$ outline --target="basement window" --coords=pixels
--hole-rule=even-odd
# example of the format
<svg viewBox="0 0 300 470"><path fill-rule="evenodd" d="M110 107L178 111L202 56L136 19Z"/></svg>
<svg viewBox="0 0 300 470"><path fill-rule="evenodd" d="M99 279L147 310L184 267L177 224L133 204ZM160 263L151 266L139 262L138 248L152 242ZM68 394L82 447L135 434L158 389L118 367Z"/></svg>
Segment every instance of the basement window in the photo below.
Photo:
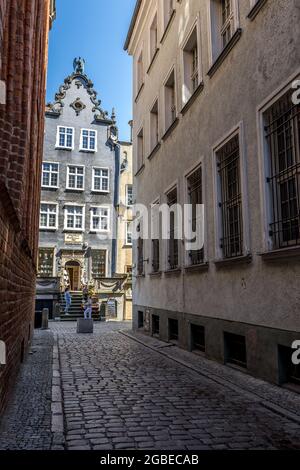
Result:
<svg viewBox="0 0 300 470"><path fill-rule="evenodd" d="M178 341L178 320L174 319L170 319L168 320L169 332L169 341Z"/></svg>
<svg viewBox="0 0 300 470"><path fill-rule="evenodd" d="M138 327L139 329L144 327L144 315L143 311L138 311Z"/></svg>
<svg viewBox="0 0 300 470"><path fill-rule="evenodd" d="M240 367L247 368L246 340L244 336L239 335L225 332L224 335L225 357L225 363L228 363L236 365Z"/></svg>
<svg viewBox="0 0 300 470"><path fill-rule="evenodd" d="M279 383L282 385L296 385L300 386L300 364L298 365L293 364L292 360L292 356L295 351L294 349L285 346L279 345L278 348L278 361Z"/></svg>
<svg viewBox="0 0 300 470"><path fill-rule="evenodd" d="M160 325L159 324L159 320L160 320L158 315L152 315L152 335L155 336L159 336L159 329Z"/></svg>
<svg viewBox="0 0 300 470"><path fill-rule="evenodd" d="M191 350L194 351L198 351L205 352L205 329L203 326L199 325L191 324Z"/></svg>

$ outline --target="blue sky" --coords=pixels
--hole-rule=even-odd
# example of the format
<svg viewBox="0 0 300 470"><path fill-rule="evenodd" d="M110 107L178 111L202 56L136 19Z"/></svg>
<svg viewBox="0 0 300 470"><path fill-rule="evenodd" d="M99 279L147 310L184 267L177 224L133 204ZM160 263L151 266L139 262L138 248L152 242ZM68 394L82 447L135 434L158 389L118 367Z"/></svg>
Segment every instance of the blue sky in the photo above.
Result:
<svg viewBox="0 0 300 470"><path fill-rule="evenodd" d="M120 139L128 140L130 136L128 122L132 117L132 72L131 59L123 49L123 47L136 0L86 0L57 0L57 18L50 33L48 77L47 96L47 102L53 101L54 95L65 78L73 72L73 58L80 56L86 59L86 72L93 82L99 98L102 102L102 107L110 113L113 106L116 108Z"/></svg>

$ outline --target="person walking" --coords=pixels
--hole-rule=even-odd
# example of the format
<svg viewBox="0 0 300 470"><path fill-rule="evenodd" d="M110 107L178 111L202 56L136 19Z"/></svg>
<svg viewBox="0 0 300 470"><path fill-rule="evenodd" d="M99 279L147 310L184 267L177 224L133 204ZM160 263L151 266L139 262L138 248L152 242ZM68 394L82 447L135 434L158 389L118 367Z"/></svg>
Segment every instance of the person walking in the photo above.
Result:
<svg viewBox="0 0 300 470"><path fill-rule="evenodd" d="M92 319L92 297L89 295L85 304L84 317L86 319Z"/></svg>
<svg viewBox="0 0 300 470"><path fill-rule="evenodd" d="M69 315L69 309L71 305L72 301L72 298L69 289L69 287L68 286L65 290L64 296L65 298L65 315Z"/></svg>

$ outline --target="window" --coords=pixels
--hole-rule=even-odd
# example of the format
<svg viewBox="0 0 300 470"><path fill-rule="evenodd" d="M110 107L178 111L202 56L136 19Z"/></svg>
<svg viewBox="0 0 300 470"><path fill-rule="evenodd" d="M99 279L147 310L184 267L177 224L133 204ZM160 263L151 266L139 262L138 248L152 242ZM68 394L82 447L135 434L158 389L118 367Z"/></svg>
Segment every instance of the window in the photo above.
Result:
<svg viewBox="0 0 300 470"><path fill-rule="evenodd" d="M167 28L175 10L174 7L174 0L163 0L163 13L164 27L164 31Z"/></svg>
<svg viewBox="0 0 300 470"><path fill-rule="evenodd" d="M58 188L59 165L60 164L56 163L44 162L42 165L42 187L47 188Z"/></svg>
<svg viewBox="0 0 300 470"><path fill-rule="evenodd" d="M74 128L58 126L56 147L63 149L67 149L72 150L74 147Z"/></svg>
<svg viewBox="0 0 300 470"><path fill-rule="evenodd" d="M278 359L279 379L279 383L283 385L284 384L292 384L300 386L300 364L297 365L292 363L292 356L295 350L289 347L281 345L278 345Z"/></svg>
<svg viewBox="0 0 300 470"><path fill-rule="evenodd" d="M127 220L125 228L126 226L125 241L126 245L132 245L132 222Z"/></svg>
<svg viewBox="0 0 300 470"><path fill-rule="evenodd" d="M144 326L144 315L143 311L138 311L138 328L143 328Z"/></svg>
<svg viewBox="0 0 300 470"><path fill-rule="evenodd" d="M191 350L194 351L200 351L205 352L205 329L203 326L199 325L191 324Z"/></svg>
<svg viewBox="0 0 300 470"><path fill-rule="evenodd" d="M151 151L156 147L159 141L159 137L158 116L158 101L156 101L152 108L150 112L150 139Z"/></svg>
<svg viewBox="0 0 300 470"><path fill-rule="evenodd" d="M84 190L84 167L80 166L68 166L67 169L67 189L80 190Z"/></svg>
<svg viewBox="0 0 300 470"><path fill-rule="evenodd" d="M169 229L168 252L168 268L172 270L178 268L178 240L176 236L177 229L176 224L177 224L176 215L176 210L174 206L177 204L177 188L172 189L167 195L167 203L170 208L170 224ZM173 206L173 211L172 209Z"/></svg>
<svg viewBox="0 0 300 470"><path fill-rule="evenodd" d="M65 230L83 231L84 229L84 206L70 205L66 205L65 210Z"/></svg>
<svg viewBox="0 0 300 470"><path fill-rule="evenodd" d="M96 152L97 150L97 131L85 129L82 129L81 131L80 146L80 150L87 151Z"/></svg>
<svg viewBox="0 0 300 470"><path fill-rule="evenodd" d="M184 78L183 91L183 103L185 104L193 94L197 88L200 82L199 77L199 50L197 34L197 25L195 25L191 34L185 44L183 48L183 74Z"/></svg>
<svg viewBox="0 0 300 470"><path fill-rule="evenodd" d="M137 137L137 158L138 170L143 166L144 162L144 136L143 129L141 129Z"/></svg>
<svg viewBox="0 0 300 470"><path fill-rule="evenodd" d="M152 335L155 336L159 336L159 316L157 315L152 315Z"/></svg>
<svg viewBox="0 0 300 470"><path fill-rule="evenodd" d="M93 185L92 187L93 191L102 192L109 192L109 171L108 169L98 168L93 168Z"/></svg>
<svg viewBox="0 0 300 470"><path fill-rule="evenodd" d="M93 277L105 277L106 275L106 250L92 250L92 273Z"/></svg>
<svg viewBox="0 0 300 470"><path fill-rule="evenodd" d="M202 174L202 167L200 166L187 178L188 200L189 203L192 207L192 230L195 234L197 227L197 205L203 204ZM198 250L190 250L189 254L190 265L195 265L200 264L204 262L204 248Z"/></svg>
<svg viewBox="0 0 300 470"><path fill-rule="evenodd" d="M137 272L139 276L142 276L144 273L144 241L141 235L140 235L138 239L137 246L137 258L138 256L137 265Z"/></svg>
<svg viewBox="0 0 300 470"><path fill-rule="evenodd" d="M108 231L109 229L109 209L104 207L92 207L91 210L91 228L90 226L91 231Z"/></svg>
<svg viewBox="0 0 300 470"><path fill-rule="evenodd" d="M152 247L152 253L151 251L152 259L152 272L157 274L160 270L160 231L161 233L160 226L160 218L159 205L159 201L157 201L151 205L151 213L152 235L152 241L151 239Z"/></svg>
<svg viewBox="0 0 300 470"><path fill-rule="evenodd" d="M126 203L127 207L132 206L133 204L133 186L131 185L127 185L126 188Z"/></svg>
<svg viewBox="0 0 300 470"><path fill-rule="evenodd" d="M168 320L169 340L170 341L178 341L178 320L169 318Z"/></svg>
<svg viewBox="0 0 300 470"><path fill-rule="evenodd" d="M213 63L230 41L238 28L238 4L237 0L211 0L211 14L212 58Z"/></svg>
<svg viewBox="0 0 300 470"><path fill-rule="evenodd" d="M164 90L165 102L165 130L168 130L171 125L172 125L176 118L177 113L176 110L176 104L175 81L175 73L174 68L165 84Z"/></svg>
<svg viewBox="0 0 300 470"><path fill-rule="evenodd" d="M57 204L47 203L42 202L41 204L40 213L40 229L49 229L56 230L57 228L58 216L57 218L58 213L58 209Z"/></svg>
<svg viewBox="0 0 300 470"><path fill-rule="evenodd" d="M151 25L150 30L150 63L151 63L158 49L158 29L157 14L155 14L155 16Z"/></svg>
<svg viewBox="0 0 300 470"><path fill-rule="evenodd" d="M51 277L53 276L54 256L54 250L45 248L46 249L39 249L38 256L38 276L41 277Z"/></svg>
<svg viewBox="0 0 300 470"><path fill-rule="evenodd" d="M248 367L247 366L246 340L244 336L239 335L225 332L224 334L225 356L225 362L234 364L244 368Z"/></svg>
<svg viewBox="0 0 300 470"><path fill-rule="evenodd" d="M144 70L143 55L143 51L141 51L137 63L137 95L141 89L144 82Z"/></svg>
<svg viewBox="0 0 300 470"><path fill-rule="evenodd" d="M217 153L217 166L220 191L219 198L220 196L219 204L222 228L222 232L220 241L220 245L222 252L224 258L238 257L243 255L243 229L241 185L240 166L239 134L237 134L220 149Z"/></svg>
<svg viewBox="0 0 300 470"><path fill-rule="evenodd" d="M300 106L293 104L290 91L272 105L264 114L266 147L267 149L267 179L270 213L269 235L272 241L272 249L279 249L290 246L300 245L300 111Z"/></svg>

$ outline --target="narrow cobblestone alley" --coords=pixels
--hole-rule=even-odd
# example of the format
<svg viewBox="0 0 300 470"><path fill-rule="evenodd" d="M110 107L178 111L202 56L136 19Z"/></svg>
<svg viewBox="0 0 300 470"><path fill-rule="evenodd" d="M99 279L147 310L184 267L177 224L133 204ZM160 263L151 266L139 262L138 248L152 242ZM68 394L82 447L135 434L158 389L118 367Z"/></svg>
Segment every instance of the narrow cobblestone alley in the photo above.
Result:
<svg viewBox="0 0 300 470"><path fill-rule="evenodd" d="M138 449L149 450L259 449L299 449L300 411L298 395L263 382L228 368L161 342L129 331L129 323L96 323L94 335L77 335L75 323L51 323L49 332L36 331L33 352L22 369L19 381L3 419L0 430L0 449L55 449L82 450ZM51 407L52 345L57 343L59 354L59 371L53 376L61 379L63 406L64 431L60 444L51 433ZM52 431L57 410L52 402ZM60 381L55 381L54 388L59 386Z"/></svg>

